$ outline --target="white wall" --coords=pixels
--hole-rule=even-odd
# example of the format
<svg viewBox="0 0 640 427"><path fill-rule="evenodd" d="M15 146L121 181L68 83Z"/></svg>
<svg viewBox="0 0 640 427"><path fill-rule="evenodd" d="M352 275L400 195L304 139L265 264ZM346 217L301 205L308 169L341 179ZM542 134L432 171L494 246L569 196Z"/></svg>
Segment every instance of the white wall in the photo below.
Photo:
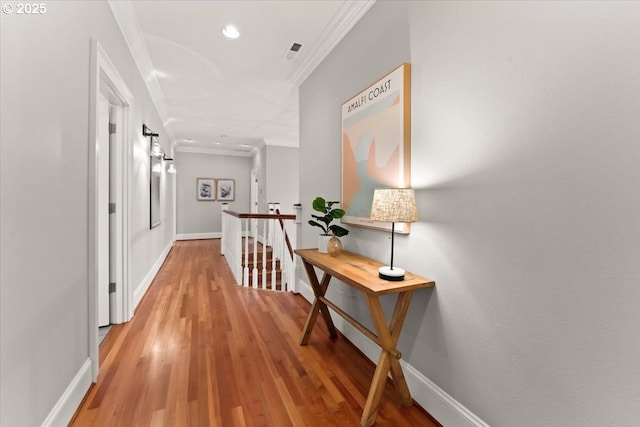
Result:
<svg viewBox="0 0 640 427"><path fill-rule="evenodd" d="M172 184L167 182L162 226L149 231L149 196L148 141L140 135L143 121L160 134L160 140L168 150L166 137L160 120L106 2L74 2L48 2L46 14L29 16L2 13L0 20L0 90L1 94L0 163L0 426L40 426L86 363L89 356L88 279L88 202L90 42L92 35L100 42L135 98L133 130L134 153L132 182L133 222L130 226L133 259L132 286L136 287L171 242L173 219L170 203L173 197ZM67 421L56 419L61 425Z"/></svg>
<svg viewBox="0 0 640 427"><path fill-rule="evenodd" d="M417 192L421 222L413 224L411 235L396 238L396 261L412 271L436 279L436 288L416 293L398 346L405 361L482 420L493 426L633 426L640 420L640 324L638 320L640 263L640 199L638 195L640 176L640 3L632 2L435 2L378 3L301 87L300 188L305 218L315 194L339 195L340 181L332 176L319 180L324 164L340 164L340 103L405 60L412 62L412 183ZM386 262L389 243L384 233L352 227L346 248ZM337 286L332 296L342 306L367 322L366 308L361 299ZM303 227L303 246L315 245L315 231ZM389 311L392 299L384 301Z"/></svg>
<svg viewBox="0 0 640 427"><path fill-rule="evenodd" d="M221 155L181 152L177 152L175 157L177 173L177 232L180 238L186 238L192 235L203 237L213 237L212 233L221 233L221 201L197 201L196 182L197 178L223 178L235 180L235 200L229 203L229 209L238 212L244 213L249 212L250 198L250 174L252 162L251 157Z"/></svg>
<svg viewBox="0 0 640 427"><path fill-rule="evenodd" d="M266 194L267 202L281 202L280 212L290 214L294 213L293 204L298 203L299 191L299 149L296 147L267 146L266 177Z"/></svg>

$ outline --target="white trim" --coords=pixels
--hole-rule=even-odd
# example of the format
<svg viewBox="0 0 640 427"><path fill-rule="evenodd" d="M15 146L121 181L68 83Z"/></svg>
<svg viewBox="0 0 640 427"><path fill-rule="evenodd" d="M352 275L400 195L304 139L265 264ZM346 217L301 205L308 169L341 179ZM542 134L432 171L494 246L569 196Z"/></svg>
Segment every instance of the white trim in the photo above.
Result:
<svg viewBox="0 0 640 427"><path fill-rule="evenodd" d="M325 28L317 40L309 49L311 53L288 78L299 87L306 79L344 37L359 21L373 5L376 0L361 0L359 1L344 1L339 10L331 21Z"/></svg>
<svg viewBox="0 0 640 427"><path fill-rule="evenodd" d="M175 241L177 234L177 177L175 172L171 174L172 184L172 191L173 195L172 200L173 219L172 228L172 240ZM173 152L171 156L175 159ZM175 160L174 165L175 167Z"/></svg>
<svg viewBox="0 0 640 427"><path fill-rule="evenodd" d="M92 382L91 373L92 363L91 359L86 359L82 366L66 389L41 425L41 427L62 427L67 426L83 399Z"/></svg>
<svg viewBox="0 0 640 427"><path fill-rule="evenodd" d="M174 148L176 152L192 153L199 154L221 155L228 156L249 157L253 157L258 150L262 147L262 145L245 151L240 151L236 149L229 148L211 147L190 146L182 145L180 142L176 143Z"/></svg>
<svg viewBox="0 0 640 427"><path fill-rule="evenodd" d="M176 234L176 240L190 240L211 239L217 239L222 238L222 232L212 232L210 233L194 233Z"/></svg>
<svg viewBox="0 0 640 427"><path fill-rule="evenodd" d="M490 427L485 422L426 377L410 364L401 359L404 374L413 399L440 423L447 427ZM380 353L380 348L340 316L334 314L332 318L337 329L368 358L376 363ZM313 302L314 296L311 285L301 278L298 283L298 291L309 302Z"/></svg>
<svg viewBox="0 0 640 427"><path fill-rule="evenodd" d="M168 121L169 117L163 93L158 80L144 39L144 35L142 31L133 6L130 1L112 0L107 0L110 8L128 46L132 56L150 94L151 98L162 121L170 141L175 141L175 137L170 127L166 125Z"/></svg>
<svg viewBox="0 0 640 427"><path fill-rule="evenodd" d="M122 206L118 208L122 213L122 257L119 261L122 266L122 284L117 286L116 306L117 320L128 321L133 314L130 265L131 265L132 244L129 231L132 222L130 180L132 173L132 129L134 105L134 97L115 67L97 40L91 38L91 62L89 111L90 117L89 125L88 191L88 298L89 329L88 333L89 355L92 362L92 377L95 382L99 369L98 308L97 287L98 279L97 265L98 259L98 232L97 228L98 202L97 178L98 174L98 154L96 145L98 138L98 99L102 88L108 91L119 104L122 114L122 135L124 144L121 151L122 189Z"/></svg>
<svg viewBox="0 0 640 427"><path fill-rule="evenodd" d="M412 366L404 361L400 360L410 390L415 401L430 414L443 425L449 427L466 427L470 426L479 427L490 427L486 423L459 402L452 397Z"/></svg>
<svg viewBox="0 0 640 427"><path fill-rule="evenodd" d="M153 281L156 275L162 266L171 249L173 245L173 241L171 241L163 251L157 260L151 268L147 274L136 288L133 295L134 309L137 307L141 300L144 295Z"/></svg>

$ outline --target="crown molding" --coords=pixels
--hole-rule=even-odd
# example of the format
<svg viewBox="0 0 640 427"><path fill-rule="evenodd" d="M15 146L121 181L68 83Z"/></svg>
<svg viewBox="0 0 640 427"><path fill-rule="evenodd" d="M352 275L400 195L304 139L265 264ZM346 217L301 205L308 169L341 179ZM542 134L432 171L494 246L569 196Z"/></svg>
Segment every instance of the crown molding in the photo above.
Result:
<svg viewBox="0 0 640 427"><path fill-rule="evenodd" d="M108 0L109 5L132 55L134 61L143 79L162 122L166 123L169 118L168 111L160 85L154 71L155 69L151 60L147 46L133 6L130 0ZM165 131L169 137L170 141L175 142L175 136L170 126L164 126Z"/></svg>
<svg viewBox="0 0 640 427"><path fill-rule="evenodd" d="M199 154L221 155L224 156L252 157L261 149L264 144L263 144L246 151L240 151L229 148L229 149L217 147L195 147L175 145L174 152L179 152Z"/></svg>
<svg viewBox="0 0 640 427"><path fill-rule="evenodd" d="M129 48L130 52L148 90L153 103L163 123L167 123L169 119L168 110L161 87L155 74L155 69L151 60L148 49L131 0L107 0L117 23ZM339 10L320 35L318 39L309 49L310 53L289 77L296 86L300 86L304 81L366 13L373 5L376 0L344 0ZM172 128L165 125L165 130L173 146L176 141ZM277 145L290 145L286 143L271 141ZM175 148L179 151L184 151L185 147ZM238 155L229 151L228 155Z"/></svg>
<svg viewBox="0 0 640 427"><path fill-rule="evenodd" d="M311 53L288 78L299 87L304 81L367 12L372 7L376 0L345 0L335 16L323 31L316 42L310 48Z"/></svg>

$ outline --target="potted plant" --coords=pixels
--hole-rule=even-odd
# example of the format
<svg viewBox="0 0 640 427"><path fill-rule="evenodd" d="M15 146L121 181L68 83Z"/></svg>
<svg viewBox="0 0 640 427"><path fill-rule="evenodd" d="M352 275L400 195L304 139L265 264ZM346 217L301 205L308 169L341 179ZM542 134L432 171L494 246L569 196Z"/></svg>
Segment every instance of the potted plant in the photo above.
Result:
<svg viewBox="0 0 640 427"><path fill-rule="evenodd" d="M327 253L327 248L329 240L333 237L339 238L348 234L349 230L337 224L331 224L334 220L344 217L345 211L334 206L340 203L339 201L327 201L321 197L316 197L312 204L313 210L321 213L321 215L311 214L313 220L309 220L308 223L312 226L318 227L324 232L320 233L318 247L319 251L323 253Z"/></svg>

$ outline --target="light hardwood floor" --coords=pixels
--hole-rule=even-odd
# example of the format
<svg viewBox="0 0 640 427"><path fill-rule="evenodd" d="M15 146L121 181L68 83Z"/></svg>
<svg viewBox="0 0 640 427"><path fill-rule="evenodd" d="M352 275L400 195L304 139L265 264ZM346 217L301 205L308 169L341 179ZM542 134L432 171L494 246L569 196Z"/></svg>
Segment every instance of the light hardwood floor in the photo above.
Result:
<svg viewBox="0 0 640 427"><path fill-rule="evenodd" d="M223 258L219 254L219 240L177 241L130 323L114 326L100 348L101 367L98 381L87 394L69 426L132 427L136 426L201 427L261 426L282 427L358 426L375 366L341 335L335 340L329 339L325 325L319 321L307 346L298 345L310 304L300 295L242 288L237 286ZM381 402L376 426L438 426L419 406L403 408L392 382L388 380Z"/></svg>

